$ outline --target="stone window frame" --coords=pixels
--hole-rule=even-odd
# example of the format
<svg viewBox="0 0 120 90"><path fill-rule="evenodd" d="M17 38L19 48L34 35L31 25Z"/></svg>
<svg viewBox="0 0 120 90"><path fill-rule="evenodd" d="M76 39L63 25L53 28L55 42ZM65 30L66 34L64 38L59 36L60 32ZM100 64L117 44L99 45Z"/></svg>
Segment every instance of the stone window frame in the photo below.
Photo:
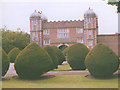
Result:
<svg viewBox="0 0 120 90"><path fill-rule="evenodd" d="M65 28L61 29L57 29L57 38L69 38L69 29L68 28Z"/></svg>
<svg viewBox="0 0 120 90"><path fill-rule="evenodd" d="M88 39L87 42L87 46L91 46L92 48L93 44L93 39Z"/></svg>
<svg viewBox="0 0 120 90"><path fill-rule="evenodd" d="M83 43L83 37L78 37L77 39L77 43Z"/></svg>
<svg viewBox="0 0 120 90"><path fill-rule="evenodd" d="M43 29L43 35L50 35L50 30L49 29L45 29L44 31Z"/></svg>
<svg viewBox="0 0 120 90"><path fill-rule="evenodd" d="M37 20L33 20L32 23L33 25L37 25Z"/></svg>
<svg viewBox="0 0 120 90"><path fill-rule="evenodd" d="M38 36L38 32L32 32L32 41L38 41L39 37Z"/></svg>
<svg viewBox="0 0 120 90"><path fill-rule="evenodd" d="M44 45L50 45L50 39L44 39L44 43L43 41Z"/></svg>
<svg viewBox="0 0 120 90"><path fill-rule="evenodd" d="M76 28L76 33L78 34L82 34L83 32L83 28Z"/></svg>

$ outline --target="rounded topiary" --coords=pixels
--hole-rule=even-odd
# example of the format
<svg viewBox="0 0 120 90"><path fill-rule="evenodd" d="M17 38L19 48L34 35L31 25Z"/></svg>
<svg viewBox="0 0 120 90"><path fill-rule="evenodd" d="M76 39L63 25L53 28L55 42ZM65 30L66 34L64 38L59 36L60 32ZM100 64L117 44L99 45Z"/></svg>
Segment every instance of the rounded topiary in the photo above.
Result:
<svg viewBox="0 0 120 90"><path fill-rule="evenodd" d="M54 50L58 59L58 60L60 66L63 62L64 60L65 62L65 57L60 49L55 46L51 46Z"/></svg>
<svg viewBox="0 0 120 90"><path fill-rule="evenodd" d="M119 58L119 65L120 63L120 56Z"/></svg>
<svg viewBox="0 0 120 90"><path fill-rule="evenodd" d="M8 53L9 59L10 57L10 62L13 63L14 63L15 60L17 55L20 53L20 49L18 48L14 48Z"/></svg>
<svg viewBox="0 0 120 90"><path fill-rule="evenodd" d="M31 43L33 44L30 44L21 51L16 58L14 68L15 66L15 69L19 77L24 78L32 79L40 77L40 75L52 69L53 63L50 57L46 51L35 43Z"/></svg>
<svg viewBox="0 0 120 90"><path fill-rule="evenodd" d="M66 47L62 52L64 56L67 56L68 51L70 46L68 47Z"/></svg>
<svg viewBox="0 0 120 90"><path fill-rule="evenodd" d="M50 56L52 60L54 65L53 64L53 69L57 68L56 69L58 68L58 63L59 65L58 59L54 50L51 46L45 46L44 48Z"/></svg>
<svg viewBox="0 0 120 90"><path fill-rule="evenodd" d="M6 52L2 49L0 49L0 52L2 52L2 56L0 60L2 60L0 62L2 62L2 76L4 76L7 72L9 68L10 62L9 58ZM0 56L1 56L1 55L0 54Z"/></svg>
<svg viewBox="0 0 120 90"><path fill-rule="evenodd" d="M116 56L116 54L110 49L106 46L102 44L99 44L97 45L90 51L86 57L85 62L85 64L92 76L100 78L107 77L111 76L118 68L119 64L118 63L118 56Z"/></svg>
<svg viewBox="0 0 120 90"><path fill-rule="evenodd" d="M120 58L119 60L119 65L120 63Z"/></svg>
<svg viewBox="0 0 120 90"><path fill-rule="evenodd" d="M85 58L89 51L89 50L84 44L78 43L73 45L69 48L69 50L67 56L67 60L69 64L73 71L74 70L85 70L86 68L85 63L84 65Z"/></svg>

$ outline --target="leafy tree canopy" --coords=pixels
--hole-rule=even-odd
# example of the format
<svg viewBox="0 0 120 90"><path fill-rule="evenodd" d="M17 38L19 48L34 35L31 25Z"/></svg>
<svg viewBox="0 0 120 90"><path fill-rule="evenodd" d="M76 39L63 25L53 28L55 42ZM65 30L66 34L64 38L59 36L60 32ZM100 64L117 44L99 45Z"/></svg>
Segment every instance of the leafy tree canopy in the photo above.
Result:
<svg viewBox="0 0 120 90"><path fill-rule="evenodd" d="M120 13L120 1L118 0L108 0L108 4L112 5L116 5L117 7L117 12Z"/></svg>
<svg viewBox="0 0 120 90"><path fill-rule="evenodd" d="M2 29L4 30L1 30L2 34L2 47L7 53L12 49L16 47L20 49L21 51L23 49L29 44L30 40L30 35L27 33L25 33L21 31L17 31L13 32L15 31L6 30Z"/></svg>

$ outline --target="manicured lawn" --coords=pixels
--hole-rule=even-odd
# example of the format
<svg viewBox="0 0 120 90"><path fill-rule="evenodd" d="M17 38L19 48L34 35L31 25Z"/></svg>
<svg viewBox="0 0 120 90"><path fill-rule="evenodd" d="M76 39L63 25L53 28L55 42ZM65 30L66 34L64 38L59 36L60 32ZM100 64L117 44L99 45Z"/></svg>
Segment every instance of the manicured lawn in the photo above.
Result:
<svg viewBox="0 0 120 90"><path fill-rule="evenodd" d="M2 90L2 82L0 80L0 90Z"/></svg>
<svg viewBox="0 0 120 90"><path fill-rule="evenodd" d="M67 65L58 65L58 69L54 69L53 71L66 71L71 70L71 66L70 68L69 64L65 64Z"/></svg>
<svg viewBox="0 0 120 90"><path fill-rule="evenodd" d="M5 79L2 84L3 88L118 88L118 81L117 77L116 79L111 79L99 80L89 79L85 77L87 75L59 75L53 76L55 75L48 75L50 76L45 76L38 80L23 80L19 79L14 76L14 78L12 77L8 77L6 81Z"/></svg>
<svg viewBox="0 0 120 90"><path fill-rule="evenodd" d="M54 69L53 71L68 71L72 70L68 63L65 65L58 65L58 69ZM86 70L87 70L87 69L86 68Z"/></svg>

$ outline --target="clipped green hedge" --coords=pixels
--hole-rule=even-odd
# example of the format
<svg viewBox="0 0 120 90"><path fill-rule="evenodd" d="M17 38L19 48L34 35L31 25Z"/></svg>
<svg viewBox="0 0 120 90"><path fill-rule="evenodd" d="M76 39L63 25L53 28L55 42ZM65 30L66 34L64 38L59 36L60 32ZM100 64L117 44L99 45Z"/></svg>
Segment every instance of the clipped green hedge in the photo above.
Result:
<svg viewBox="0 0 120 90"><path fill-rule="evenodd" d="M58 60L60 66L63 62L64 60L65 62L65 57L60 49L55 46L51 46L54 50L58 59Z"/></svg>
<svg viewBox="0 0 120 90"><path fill-rule="evenodd" d="M67 47L62 51L62 52L64 56L67 56L68 51L70 47L71 46Z"/></svg>
<svg viewBox="0 0 120 90"><path fill-rule="evenodd" d="M54 50L51 46L45 46L44 48L50 56L54 64L53 67L53 69L57 69L58 67L58 63L59 65L58 59Z"/></svg>
<svg viewBox="0 0 120 90"><path fill-rule="evenodd" d="M80 43L77 43L75 44L71 46L70 46L67 56L67 60L69 64L73 71L74 70L85 70L86 68L85 63L84 63L86 55L88 54L89 50L85 45Z"/></svg>
<svg viewBox="0 0 120 90"><path fill-rule="evenodd" d="M120 63L120 56L119 58L119 65Z"/></svg>
<svg viewBox="0 0 120 90"><path fill-rule="evenodd" d="M17 57L15 61L15 65L14 66L17 73L20 78L24 78L29 79L39 78L40 76L41 75L46 72L52 69L53 63L51 59L51 58L46 51L35 43L31 43L33 44L30 44L21 51Z"/></svg>
<svg viewBox="0 0 120 90"><path fill-rule="evenodd" d="M0 63L0 65L2 61L2 76L4 76L7 72L9 68L10 62L9 58L6 52L2 49L0 49L0 52L2 52L2 58L0 54L0 57L1 58L0 61L1 59Z"/></svg>
<svg viewBox="0 0 120 90"><path fill-rule="evenodd" d="M14 63L15 60L17 55L20 53L20 49L18 48L14 48L8 53L9 59L10 57L10 62L13 63Z"/></svg>
<svg viewBox="0 0 120 90"><path fill-rule="evenodd" d="M92 76L99 78L105 78L111 76L112 76L113 73L117 70L119 66L118 59L119 59L117 55L109 48L106 46L102 44L97 44L88 54L85 60L85 64Z"/></svg>

